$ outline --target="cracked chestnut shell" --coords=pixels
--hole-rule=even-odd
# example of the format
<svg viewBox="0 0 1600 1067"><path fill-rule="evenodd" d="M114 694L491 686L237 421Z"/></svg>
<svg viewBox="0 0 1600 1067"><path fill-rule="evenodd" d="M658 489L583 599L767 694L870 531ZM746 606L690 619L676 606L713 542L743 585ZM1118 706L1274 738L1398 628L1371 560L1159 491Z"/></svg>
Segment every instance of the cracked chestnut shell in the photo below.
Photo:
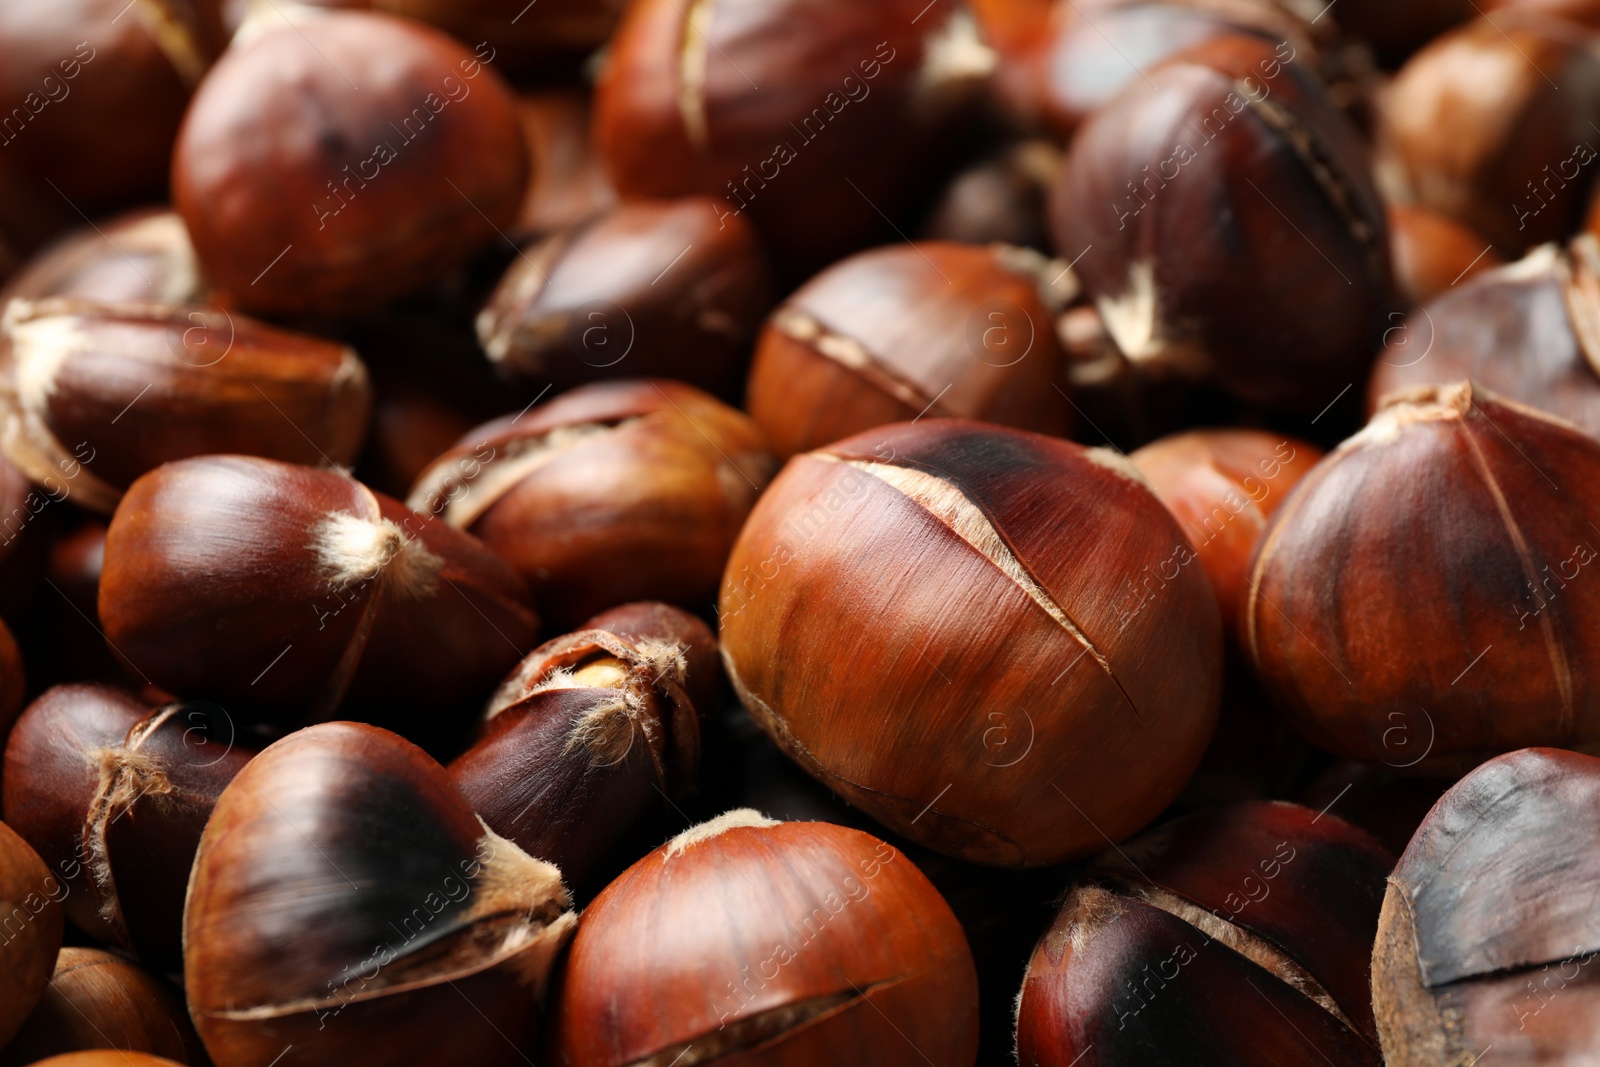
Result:
<svg viewBox="0 0 1600 1067"><path fill-rule="evenodd" d="M14 299L41 300L51 297L72 297L106 303L200 304L206 300L208 288L200 274L198 261L181 218L170 210L148 208L131 211L99 224L74 230L31 258L7 283L0 295L0 309Z"/></svg>
<svg viewBox="0 0 1600 1067"><path fill-rule="evenodd" d="M1386 223L1359 135L1291 44L1234 35L1213 40L1166 61L1094 114L1073 141L1052 201L1053 232L1061 255L1081 258L1074 267L1125 357L1149 376L1213 382L1247 401L1316 412L1365 371L1372 355L1367 331L1391 287Z"/></svg>
<svg viewBox="0 0 1600 1067"><path fill-rule="evenodd" d="M1389 879L1372 966L1373 999L1386 1062L1393 1067L1441 1067L1491 1057L1510 1065L1589 1062L1600 1056L1600 1035L1594 1024L1600 1012L1600 935L1594 920L1593 891L1600 865L1594 842L1600 833L1600 758L1554 749L1525 749L1485 762L1446 792L1425 819Z"/></svg>
<svg viewBox="0 0 1600 1067"><path fill-rule="evenodd" d="M654 598L696 609L711 600L732 543L776 465L757 426L747 416L693 387L669 381L631 380L586 385L516 416L503 417L476 428L420 475L408 501L414 509L479 537L527 580L543 613L565 626L619 603Z"/></svg>
<svg viewBox="0 0 1600 1067"><path fill-rule="evenodd" d="M11 1040L43 993L53 972L62 938L63 922L61 903L68 891L26 841L8 826L0 822L0 904L4 905L3 921L7 937L0 945L0 1047Z"/></svg>
<svg viewBox="0 0 1600 1067"><path fill-rule="evenodd" d="M418 290L465 262L514 220L526 187L529 165L512 94L489 64L492 50L477 53L424 24L370 12L344 11L272 29L228 51L201 86L185 118L173 158L173 202L185 221L206 273L234 305L271 315L349 315Z"/></svg>
<svg viewBox="0 0 1600 1067"><path fill-rule="evenodd" d="M68 495L83 507L110 514L128 484L162 463L203 454L237 453L305 464L350 464L361 447L372 402L367 369L352 349L313 336L295 333L216 309L157 304L108 304L68 298L11 302L0 326L0 450L37 484L49 487L68 479Z"/></svg>
<svg viewBox="0 0 1600 1067"><path fill-rule="evenodd" d="M689 829L629 868L587 908L552 1000L549 1061L557 1067L616 1067L673 1062L777 1065L830 1063L850 1067L924 1061L937 1067L972 1067L978 1040L977 979L970 951L956 916L926 877L897 849L860 831L820 822L774 822L751 810L738 810ZM721 921L706 922L706 902L716 900Z"/></svg>
<svg viewBox="0 0 1600 1067"><path fill-rule="evenodd" d="M929 420L877 429L791 460L757 505L729 560L719 605L720 637L728 676L750 714L793 759L844 798L904 836L963 859L1007 866L1043 865L1085 855L1144 826L1172 801L1195 768L1216 724L1222 667L1222 633L1215 598L1183 532L1122 456L1031 433L952 420Z"/></svg>
<svg viewBox="0 0 1600 1067"><path fill-rule="evenodd" d="M1071 425L1071 404L1062 390L1063 358L1054 331L1054 315L1072 292L1064 267L1031 250L999 245L984 247L930 241L871 250L834 264L791 295L772 315L761 336L747 386L746 407L780 456L788 457L877 426L926 416L969 418L1064 436Z"/></svg>
<svg viewBox="0 0 1600 1067"><path fill-rule="evenodd" d="M1185 816L1149 832L1105 855L1066 899L1053 926L1038 943L1025 975L1017 1009L1017 1052L1021 1067L1111 1067L1139 1063L1216 1063L1252 1067L1323 1062L1374 1067L1382 1063L1368 989L1368 964L1392 857L1366 833L1337 818L1286 802L1257 802Z"/></svg>
<svg viewBox="0 0 1600 1067"><path fill-rule="evenodd" d="M369 489L342 473L241 456L206 456L167 464L136 480L120 503L108 529L99 593L99 617L112 647L154 683L175 694L216 700L235 710L271 711L280 720L327 716L345 696L417 706L451 703L476 686L486 691L511 668L538 631L522 578L478 540Z"/></svg>
<svg viewBox="0 0 1600 1067"><path fill-rule="evenodd" d="M7 822L30 842L71 891L64 904L68 917L79 927L103 941L132 952L163 974L181 969L182 907L194 854L217 797L255 752L221 709L214 706L171 704L155 709L122 690L102 685L65 685L52 688L36 699L11 731L5 750L4 811Z"/></svg>
<svg viewBox="0 0 1600 1067"><path fill-rule="evenodd" d="M402 738L372 726L336 721L297 731L260 752L222 794L201 841L185 907L184 970L190 1012L212 1058L220 1065L423 1067L448 1062L494 1065L518 1063L553 958L577 923L558 870L489 831L437 763Z"/></svg>
<svg viewBox="0 0 1600 1067"><path fill-rule="evenodd" d="M1343 756L1423 769L1468 767L1499 752L1537 743L1579 748L1600 744L1600 688L1591 666L1600 652L1600 582L1589 582L1591 565L1600 557L1600 504L1580 489L1600 477L1600 442L1557 418L1464 382L1392 395L1364 429L1338 447L1305 478L1264 533L1252 570L1244 613L1246 648L1267 691L1312 742Z"/></svg>

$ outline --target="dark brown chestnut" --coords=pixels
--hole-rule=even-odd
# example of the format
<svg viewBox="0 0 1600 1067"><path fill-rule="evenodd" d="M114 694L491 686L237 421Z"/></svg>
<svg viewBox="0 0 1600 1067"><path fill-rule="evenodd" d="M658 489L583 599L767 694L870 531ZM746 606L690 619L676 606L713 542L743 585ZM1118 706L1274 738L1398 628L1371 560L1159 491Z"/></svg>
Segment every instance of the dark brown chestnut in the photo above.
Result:
<svg viewBox="0 0 1600 1067"><path fill-rule="evenodd" d="M951 909L924 875L894 847L858 830L817 822L774 822L751 810L736 810L687 830L631 867L586 909L553 998L548 1062L554 1067L625 1067L642 1064L734 1062L869 1067L916 1062L941 1067L971 1067L978 1042L977 980L967 940ZM720 921L706 921L712 900Z"/></svg>
<svg viewBox="0 0 1600 1067"><path fill-rule="evenodd" d="M4 816L73 891L64 902L69 919L93 936L132 952L162 973L180 970L183 901L196 849L217 797L254 753L252 739L241 735L223 708L201 704L175 704L155 708L121 690L101 685L69 685L52 688L33 702L11 731L5 750Z"/></svg>
<svg viewBox="0 0 1600 1067"><path fill-rule="evenodd" d="M503 370L546 384L569 385L608 378L670 376L732 400L738 393L751 346L774 297L764 256L753 229L740 217L718 218L716 202L704 196L671 201L625 203L587 221L551 235L514 261L476 322L479 338L491 361Z"/></svg>
<svg viewBox="0 0 1600 1067"><path fill-rule="evenodd" d="M1215 382L1250 402L1317 412L1364 374L1373 350L1368 328L1390 290L1386 224L1359 136L1291 43L1236 36L1214 39L1164 63L1097 112L1074 139L1051 205L1058 253L1078 259L1075 269L1125 358L1149 375Z"/></svg>
<svg viewBox="0 0 1600 1067"><path fill-rule="evenodd" d="M1143 827L1174 799L1195 768L1216 724L1224 645L1215 598L1184 534L1123 456L1039 435L952 419L883 427L791 460L758 503L730 556L720 598L720 637L727 672L746 709L781 748L826 785L897 832L948 855L1003 866L1044 865L1088 854Z"/></svg>
<svg viewBox="0 0 1600 1067"><path fill-rule="evenodd" d="M1034 139L1016 142L968 167L949 182L922 228L923 239L975 245L1004 244L1047 251L1050 247L1047 214L1048 195L1059 173L1062 157L1060 150L1045 139Z"/></svg>
<svg viewBox="0 0 1600 1067"><path fill-rule="evenodd" d="M1062 358L1055 336L1054 316L1076 285L1066 267L1034 251L1006 246L977 247L941 242L922 242L867 251L833 265L791 295L773 314L761 337L747 387L746 407L780 456L787 457L871 428L923 416L969 418L1064 436L1071 424L1071 405L1061 388Z"/></svg>
<svg viewBox="0 0 1600 1067"><path fill-rule="evenodd" d="M422 706L450 703L477 686L487 690L530 646L539 626L522 579L482 543L430 515L420 515L339 473L244 456L209 456L169 463L136 480L118 506L107 533L98 614L112 647L151 681L178 695L216 700L235 710L272 711L278 718L325 717L345 696Z"/></svg>
<svg viewBox="0 0 1600 1067"><path fill-rule="evenodd" d="M281 25L229 51L203 83L186 115L173 158L173 196L208 276L238 307L269 314L349 315L405 295L464 262L514 220L527 183L528 163L512 94L491 66L496 52L486 41L473 51L421 23L367 12L330 12L297 25Z"/></svg>
<svg viewBox="0 0 1600 1067"><path fill-rule="evenodd" d="M776 465L758 429L744 414L680 382L648 381L596 382L518 415L495 420L470 433L421 475L408 500L413 508L480 537L526 578L543 613L565 627L615 604L641 599L658 599L698 609L711 600L735 536Z"/></svg>
<svg viewBox="0 0 1600 1067"><path fill-rule="evenodd" d="M531 158L532 175L516 224L515 235L536 239L577 224L616 205L616 197L591 140L592 94L581 88L550 86L518 91L517 110Z"/></svg>
<svg viewBox="0 0 1600 1067"><path fill-rule="evenodd" d="M11 1040L44 992L54 968L62 940L63 922L61 903L68 891L44 864L31 847L7 825L0 823L0 934L0 1047Z"/></svg>
<svg viewBox="0 0 1600 1067"><path fill-rule="evenodd" d="M1446 215L1415 205L1392 204L1387 211L1396 287L1401 298L1412 305L1424 304L1475 275L1506 263L1486 238Z"/></svg>
<svg viewBox="0 0 1600 1067"><path fill-rule="evenodd" d="M200 304L206 301L207 289L181 217L169 210L145 208L72 232L35 256L0 291L0 309L15 299L40 300L51 297L72 297L106 303Z"/></svg>
<svg viewBox="0 0 1600 1067"><path fill-rule="evenodd" d="M484 828L440 765L396 735L365 725L340 722L303 729L264 749L222 794L200 844L185 910L185 983L191 1015L217 1067L344 1065L348 1067L429 1067L444 1063L518 1065L552 959L567 941L576 922L558 870Z"/></svg>
<svg viewBox="0 0 1600 1067"><path fill-rule="evenodd" d="M430 23L469 43L488 41L505 54L501 62L514 73L543 74L553 65L576 65L606 43L625 9L626 0L542 0L536 5L525 0L370 0L372 8Z"/></svg>
<svg viewBox="0 0 1600 1067"><path fill-rule="evenodd" d="M1017 1052L1021 1067L1115 1067L1138 1063L1215 1063L1247 1067L1320 1063L1372 1067L1382 1063L1368 990L1369 948L1376 935L1384 881L1394 859L1367 834L1335 817L1283 802L1260 802L1191 815L1168 823L1106 854L1068 898L1032 956L1017 1004Z"/></svg>

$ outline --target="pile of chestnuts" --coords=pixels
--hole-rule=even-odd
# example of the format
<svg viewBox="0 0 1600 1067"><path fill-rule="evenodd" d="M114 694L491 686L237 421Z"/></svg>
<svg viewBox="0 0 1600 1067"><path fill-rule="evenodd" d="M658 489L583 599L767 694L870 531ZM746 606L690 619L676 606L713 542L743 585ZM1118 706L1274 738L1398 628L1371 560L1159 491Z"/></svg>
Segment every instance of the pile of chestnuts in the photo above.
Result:
<svg viewBox="0 0 1600 1067"><path fill-rule="evenodd" d="M1454 1067L1600 1063L1600 573L1600 0L49 0L0 2L0 1067Z"/></svg>

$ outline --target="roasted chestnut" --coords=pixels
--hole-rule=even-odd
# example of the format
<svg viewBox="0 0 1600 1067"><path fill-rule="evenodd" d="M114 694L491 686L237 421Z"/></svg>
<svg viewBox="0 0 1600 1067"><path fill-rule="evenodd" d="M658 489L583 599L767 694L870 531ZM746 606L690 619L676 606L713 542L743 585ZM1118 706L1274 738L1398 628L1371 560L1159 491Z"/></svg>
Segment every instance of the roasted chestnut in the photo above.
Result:
<svg viewBox="0 0 1600 1067"><path fill-rule="evenodd" d="M1072 142L1051 206L1057 251L1079 259L1075 268L1124 356L1148 374L1214 382L1251 402L1316 412L1365 372L1372 350L1368 327L1390 292L1386 223L1358 133L1331 101L1294 44L1234 35L1209 41L1162 64L1094 114Z"/></svg>
<svg viewBox="0 0 1600 1067"><path fill-rule="evenodd" d="M202 84L183 123L173 160L173 197L208 276L238 307L269 314L349 315L407 294L462 263L514 220L527 183L528 162L512 94L491 67L496 52L486 41L474 52L420 23L367 12L330 12L323 16L272 29L229 51Z"/></svg>
<svg viewBox="0 0 1600 1067"><path fill-rule="evenodd" d="M0 903L4 909L0 916L0 1047L11 1040L44 992L55 965L63 934L62 901L68 892L61 882L50 872L28 843L5 824L0 822Z"/></svg>
<svg viewBox="0 0 1600 1067"><path fill-rule="evenodd" d="M64 903L69 919L96 938L134 952L154 969L172 973L181 968L182 909L190 870L202 831L220 792L254 753L250 738L237 736L237 729L221 707L175 704L154 709L129 693L104 685L67 685L52 688L36 699L11 731L5 750L4 816L72 890Z"/></svg>
<svg viewBox="0 0 1600 1067"><path fill-rule="evenodd" d="M480 537L526 578L543 613L565 627L612 605L638 599L659 599L697 609L712 599L732 542L776 465L758 429L742 414L692 387L668 381L621 381L584 386L516 416L494 420L469 434L421 475L408 500L413 508Z"/></svg>
<svg viewBox="0 0 1600 1067"><path fill-rule="evenodd" d="M964 169L946 187L921 230L924 239L976 245L1001 244L1045 250L1050 248L1047 214L1048 197L1060 170L1062 154L1054 145L1042 138L1016 142Z"/></svg>
<svg viewBox="0 0 1600 1067"><path fill-rule="evenodd" d="M1530 744L1593 745L1600 736L1600 691L1584 665L1600 651L1600 584L1587 581L1586 567L1598 558L1600 505L1578 488L1600 477L1600 442L1563 421L1465 382L1419 388L1391 396L1363 430L1342 444L1308 474L1262 535L1244 604L1244 645L1267 689L1306 737L1339 755L1422 769L1466 768L1494 754Z"/></svg>
<svg viewBox="0 0 1600 1067"><path fill-rule="evenodd" d="M288 332L222 310L157 304L114 305L60 298L11 303L0 321L0 339L6 357L0 379L0 450L39 486L73 498L79 505L109 514L131 481L165 462L202 454L239 453L307 464L349 464L355 457L365 432L372 397L366 368L351 349L310 336Z"/></svg>
<svg viewBox="0 0 1600 1067"><path fill-rule="evenodd" d="M1006 246L976 247L938 241L871 250L835 264L795 292L774 312L762 335L748 383L746 407L780 456L787 457L880 425L928 416L969 418L1064 436L1071 424L1071 404L1061 387L1062 359L1052 323L1075 283L1063 265L1033 251Z"/></svg>
<svg viewBox="0 0 1600 1067"><path fill-rule="evenodd" d="M221 1067L262 1064L364 1067L461 1063L500 1065L524 1062L523 1045L549 966L576 924L558 870L486 829L439 765L403 739L375 727L338 721L303 729L264 749L223 792L200 844L185 909L184 972L190 1013L211 1057Z"/></svg>
<svg viewBox="0 0 1600 1067"><path fill-rule="evenodd" d="M1448 216L1415 205L1390 205L1387 210L1396 287L1400 296L1410 304L1419 305L1430 301L1477 274L1502 265L1505 261L1485 238Z"/></svg>
<svg viewBox="0 0 1600 1067"><path fill-rule="evenodd" d="M1191 815L1168 823L1107 854L1064 902L1055 923L1040 941L1028 966L1017 1007L1017 1053L1021 1067L1109 1067L1153 1063L1214 1063L1252 1067L1320 1063L1375 1067L1382 1063L1368 990L1368 949L1376 935L1384 881L1394 859L1367 834L1333 816L1283 802L1260 802Z"/></svg>
<svg viewBox="0 0 1600 1067"><path fill-rule="evenodd" d="M1044 865L1087 854L1146 825L1177 795L1198 762L1216 723L1222 666L1222 634L1215 598L1183 532L1122 456L1038 435L952 419L883 427L792 459L757 504L730 557L719 602L720 637L727 672L746 709L783 750L841 796L905 836L951 855L998 866Z"/></svg>
<svg viewBox="0 0 1600 1067"><path fill-rule="evenodd" d="M30 260L0 291L0 308L14 299L41 300L50 297L73 297L107 303L203 304L208 293L183 221L172 211L147 208L133 211L103 223L71 232Z"/></svg>
<svg viewBox="0 0 1600 1067"><path fill-rule="evenodd" d="M731 399L737 396L750 349L773 296L764 256L753 230L741 217L719 220L715 201L699 197L666 202L622 204L588 221L553 234L515 260L477 321L478 335L491 361L502 369L547 384L567 385L600 379L657 375L681 380Z"/></svg>
<svg viewBox="0 0 1600 1067"><path fill-rule="evenodd" d="M971 1067L978 1047L977 981L970 951L956 916L925 876L895 848L860 831L818 822L775 822L749 810L737 810L687 830L631 867L586 909L552 1003L550 1061L556 1067L618 1067L648 1063L736 1061L872 1067L892 1063L926 1062L937 1067ZM707 922L707 901L715 901L719 921Z"/></svg>
<svg viewBox="0 0 1600 1067"><path fill-rule="evenodd" d="M460 700L463 690L489 686L515 663L537 632L537 616L526 604L526 583L478 540L368 489L342 473L241 456L208 456L168 463L133 482L107 530L98 614L111 646L149 680L180 696L214 699L233 710L271 711L279 718L325 717L345 696L423 706Z"/></svg>
<svg viewBox="0 0 1600 1067"><path fill-rule="evenodd" d="M1600 955L1600 933L1594 920L1593 887L1600 872L1594 841L1600 832L1600 758L1554 749L1526 749L1487 761L1451 788L1426 817L1388 881L1372 964L1372 994L1386 1063L1394 1067L1442 1067L1484 1057L1490 1048L1502 1063L1579 1063L1599 1058L1600 984L1586 967Z"/></svg>

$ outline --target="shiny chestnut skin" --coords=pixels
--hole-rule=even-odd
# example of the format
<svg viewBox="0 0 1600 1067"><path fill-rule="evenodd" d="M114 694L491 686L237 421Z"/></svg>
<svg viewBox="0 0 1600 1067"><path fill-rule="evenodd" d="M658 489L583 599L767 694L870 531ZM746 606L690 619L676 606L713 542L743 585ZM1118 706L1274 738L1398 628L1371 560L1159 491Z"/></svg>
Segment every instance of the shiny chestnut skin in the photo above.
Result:
<svg viewBox="0 0 1600 1067"><path fill-rule="evenodd" d="M254 754L252 739L242 736L222 708L200 704L173 704L155 708L121 689L102 685L65 685L52 688L35 700L11 731L5 750L4 811L7 822L29 841L72 890L65 903L68 916L80 929L133 953L157 971L174 972L181 967L182 908L190 870L203 829L219 794Z"/></svg>
<svg viewBox="0 0 1600 1067"><path fill-rule="evenodd" d="M350 464L362 443L372 401L367 369L352 349L313 336L290 332L221 310L146 303L119 305L65 298L12 302L0 322L0 449L37 484L49 488L74 475L68 493L80 506L110 514L128 484L160 464L197 455L234 452L305 464Z"/></svg>
<svg viewBox="0 0 1600 1067"><path fill-rule="evenodd" d="M271 30L229 52L206 79L186 116L174 155L173 196L209 278L239 307L266 314L351 314L405 295L464 262L514 219L527 182L528 164L512 94L491 67L492 48L475 53L436 30L407 20L365 12L331 12L323 16Z"/></svg>
<svg viewBox="0 0 1600 1067"><path fill-rule="evenodd" d="M334 722L299 730L263 750L222 794L199 847L185 911L184 970L190 1014L217 1067L320 1065L419 1067L449 1062L497 1065L523 1062L522 1046L552 960L576 924L558 870L488 831L439 765L400 737L363 724Z"/></svg>
<svg viewBox="0 0 1600 1067"><path fill-rule="evenodd" d="M1230 637L1238 636L1240 605L1258 538L1291 490L1322 457L1323 451L1303 440L1263 431L1218 429L1187 432L1159 439L1128 456L1189 539L1216 595L1225 628Z"/></svg>
<svg viewBox="0 0 1600 1067"><path fill-rule="evenodd" d="M0 289L0 309L14 299L41 300L51 297L72 297L107 303L199 304L204 302L208 291L181 217L169 210L146 208L131 211L94 226L74 230L34 256Z"/></svg>
<svg viewBox="0 0 1600 1067"><path fill-rule="evenodd" d="M474 538L370 490L341 473L244 456L207 456L166 464L135 481L119 505L108 530L99 594L99 616L110 644L151 681L175 693L220 701L233 710L271 711L279 720L326 716L345 696L418 705L449 702L507 672L537 631L538 617L526 604L526 585L506 563Z"/></svg>
<svg viewBox="0 0 1600 1067"><path fill-rule="evenodd" d="M1506 262L1484 237L1446 215L1415 205L1391 204L1387 211L1396 288L1401 298L1412 305L1424 304L1477 274L1502 265Z"/></svg>
<svg viewBox="0 0 1600 1067"><path fill-rule="evenodd" d="M1004 866L1044 865L1088 854L1148 823L1175 797L1197 764L1215 726L1222 672L1222 632L1214 596L1182 531L1122 456L1034 434L950 419L886 426L791 460L756 506L728 562L718 611L726 670L745 707L779 747L842 797L908 838L962 859Z"/></svg>
<svg viewBox="0 0 1600 1067"><path fill-rule="evenodd" d="M158 976L117 955L98 949L67 947L61 950L53 975L41 999L16 1037L0 1054L0 1067L25 1067L48 1057L98 1049L149 1054L192 1066L209 1063L178 991Z"/></svg>
<svg viewBox="0 0 1600 1067"><path fill-rule="evenodd" d="M1378 410L1386 396L1406 389L1473 379L1506 397L1558 415L1592 434L1600 433L1600 242L1585 236L1566 248L1542 246L1514 264L1489 271L1463 282L1416 310L1390 331L1368 386L1368 411Z"/></svg>
<svg viewBox="0 0 1600 1067"><path fill-rule="evenodd" d="M1371 356L1369 322L1389 295L1390 277L1385 220L1360 138L1290 43L1237 36L1215 39L1158 66L1095 114L1072 142L1052 203L1053 229L1060 254L1083 257L1074 267L1125 357L1151 376L1214 382L1250 402L1316 412L1365 371Z"/></svg>
<svg viewBox="0 0 1600 1067"><path fill-rule="evenodd" d="M969 418L1064 436L1071 424L1071 404L1061 390L1061 358L1052 319L1067 293L1059 289L1065 264L1053 263L1034 251L1003 246L977 247L937 241L872 249L835 264L794 292L773 314L761 336L747 386L746 407L780 456L787 457L878 426L927 416Z"/></svg>
<svg viewBox="0 0 1600 1067"><path fill-rule="evenodd" d="M0 1047L11 1040L44 992L55 965L62 938L63 922L61 903L67 890L29 845L7 825L0 822L0 902L6 907L0 921L6 935L0 943Z"/></svg>
<svg viewBox="0 0 1600 1067"><path fill-rule="evenodd" d="M1379 142L1390 169L1414 202L1460 220L1490 240L1502 254L1514 258L1539 243L1568 237L1579 229L1600 165L1595 156L1600 140L1589 123L1600 116L1600 57L1589 30L1563 20L1506 10L1477 19L1434 40L1405 64L1381 99Z"/></svg>
<svg viewBox="0 0 1600 1067"><path fill-rule="evenodd" d="M522 0L370 0L374 9L430 23L471 44L488 40L500 54L499 61L511 71L528 74L542 73L550 64L576 64L606 43L626 7L625 0L541 0L540 5L530 6Z"/></svg>
<svg viewBox="0 0 1600 1067"><path fill-rule="evenodd" d="M977 1050L977 984L970 949L950 907L913 863L891 845L859 831L820 822L774 822L751 810L736 810L686 831L632 866L587 908L552 1000L548 1062L554 1067L616 1067L647 1062L736 1062L767 1066L830 1063L850 1067L910 1062L912 1048L934 1067L971 1067ZM713 901L720 921L705 921Z"/></svg>
<svg viewBox="0 0 1600 1067"><path fill-rule="evenodd" d="M1600 694L1588 665L1600 647L1600 585L1583 581L1600 548L1600 505L1573 489L1600 477L1600 443L1568 423L1463 382L1393 394L1363 430L1339 446L1303 480L1262 537L1248 586L1244 615L1246 649L1270 694L1307 738L1336 754L1425 770L1469 767L1491 755L1531 743L1587 747L1600 744Z"/></svg>
<svg viewBox="0 0 1600 1067"><path fill-rule="evenodd" d="M1103 1067L1151 1063L1222 1063L1247 1067L1320 1062L1377 1067L1381 1062L1368 989L1368 961L1392 856L1365 833L1336 817L1284 802L1258 802L1189 815L1148 832L1102 858L1066 900L1055 923L1039 942L1028 967L1017 1006L1017 1051L1021 1067Z"/></svg>
<svg viewBox="0 0 1600 1067"><path fill-rule="evenodd" d="M677 0L640 0L630 6L610 44L596 99L595 142L615 188L626 199L703 195L718 198L723 213L750 216L782 275L796 281L857 248L895 239L880 210L895 214L917 193L932 146L951 131L942 121L993 64L993 56L977 42L972 17L953 4L922 12L917 0L861 4L846 0L711 0L690 10Z"/></svg>
<svg viewBox="0 0 1600 1067"><path fill-rule="evenodd" d="M591 139L592 94L585 90L561 85L520 90L517 96L517 112L530 153L532 175L516 224L516 234L536 238L575 225L615 205L616 199Z"/></svg>
<svg viewBox="0 0 1600 1067"><path fill-rule="evenodd" d="M1558 749L1523 749L1483 763L1445 793L1425 819L1389 879L1372 966L1373 999L1386 1062L1394 1067L1419 1067L1470 1062L1488 1046L1506 1064L1581 1063L1600 1057L1600 1037L1593 1024L1600 1007L1600 986L1594 975L1600 940L1593 918L1593 886L1600 870L1593 843L1600 830L1600 759Z"/></svg>
<svg viewBox="0 0 1600 1067"><path fill-rule="evenodd" d="M1059 172L1062 152L1045 139L1019 141L967 167L949 182L924 223L920 236L925 239L974 245L1001 244L1045 250L1049 249L1047 206L1049 192Z"/></svg>
<svg viewBox="0 0 1600 1067"><path fill-rule="evenodd" d="M568 385L609 378L655 376L675 378L731 399L738 394L750 348L774 297L764 255L753 229L739 216L719 220L716 203L705 196L670 201L626 203L543 240L514 261L477 320L478 336L491 361L503 370L544 384Z"/></svg>
<svg viewBox="0 0 1600 1067"><path fill-rule="evenodd" d="M494 420L467 435L421 474L408 500L413 508L475 535L509 562L527 581L543 614L566 627L612 605L639 599L658 599L697 609L711 600L732 543L776 465L759 431L745 415L694 388L671 381L631 380L586 385L519 415Z"/></svg>

